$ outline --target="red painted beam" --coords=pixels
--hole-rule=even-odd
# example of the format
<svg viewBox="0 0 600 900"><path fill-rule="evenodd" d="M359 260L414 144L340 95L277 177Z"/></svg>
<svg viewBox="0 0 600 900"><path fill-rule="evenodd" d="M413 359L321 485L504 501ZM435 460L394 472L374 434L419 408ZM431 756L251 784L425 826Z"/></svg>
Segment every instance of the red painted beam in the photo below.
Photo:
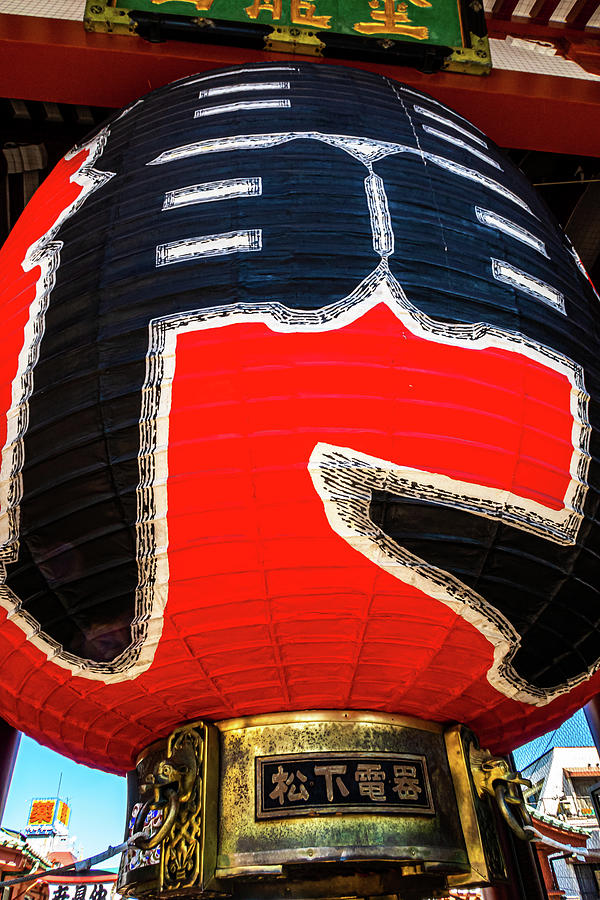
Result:
<svg viewBox="0 0 600 900"><path fill-rule="evenodd" d="M2 719L0 719L0 823L1 823L7 798L9 792L20 741L20 733L10 725Z"/></svg>
<svg viewBox="0 0 600 900"><path fill-rule="evenodd" d="M525 39L548 41L556 43L562 42L577 43L588 42L593 45L599 43L595 38L596 30L585 31L571 27L563 22L552 21L545 24L540 22L533 22L529 19L518 19L510 21L506 21L486 15L488 32L488 36L503 39L508 35Z"/></svg>
<svg viewBox="0 0 600 900"><path fill-rule="evenodd" d="M149 91L183 76L217 67L255 61L296 59L286 55L174 41L152 45L136 37L86 33L80 23L28 17L0 15L0 96L102 106L121 107ZM451 106L479 127L502 146L596 156L600 145L600 82L538 75L517 71L495 70L487 77L445 73L425 75L413 69L341 60L339 65L352 65L383 74L417 87Z"/></svg>
<svg viewBox="0 0 600 900"><path fill-rule="evenodd" d="M586 42L578 44L574 43L570 43L566 57L579 64L589 72L600 75L600 40L593 42Z"/></svg>
<svg viewBox="0 0 600 900"><path fill-rule="evenodd" d="M550 18L555 11L558 5L558 0L536 0L530 12L530 21L533 23L548 24Z"/></svg>
<svg viewBox="0 0 600 900"><path fill-rule="evenodd" d="M567 23L551 23L547 25L525 21L504 21L491 16L487 23L489 36L498 39L503 40L509 35L533 41L548 41L555 44L560 55L579 64L586 71L595 75L600 75L600 32L595 29L584 30L571 26ZM587 10L583 12L581 6L579 16L587 15ZM598 150L591 155L599 155ZM598 4L598 0L593 0L594 4Z"/></svg>
<svg viewBox="0 0 600 900"><path fill-rule="evenodd" d="M492 12L493 17L500 20L510 20L518 3L518 0L495 0Z"/></svg>
<svg viewBox="0 0 600 900"><path fill-rule="evenodd" d="M576 29L584 29L588 21L596 11L598 7L598 0L576 0L576 2L571 10L568 14L566 19L567 25Z"/></svg>
<svg viewBox="0 0 600 900"><path fill-rule="evenodd" d="M548 24L550 17L552 16L558 5L558 0L536 0L530 12L530 21L533 23Z"/></svg>

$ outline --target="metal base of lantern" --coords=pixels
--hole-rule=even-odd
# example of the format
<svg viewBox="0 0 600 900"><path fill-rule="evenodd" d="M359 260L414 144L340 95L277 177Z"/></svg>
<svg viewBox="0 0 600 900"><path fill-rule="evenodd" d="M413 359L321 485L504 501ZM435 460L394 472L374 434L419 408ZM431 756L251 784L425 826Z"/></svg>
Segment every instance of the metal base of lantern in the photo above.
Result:
<svg viewBox="0 0 600 900"><path fill-rule="evenodd" d="M119 893L142 898L174 896L230 896L234 898L327 898L393 895L409 898L429 896L449 885L485 884L505 878L504 862L496 834L490 794L500 783L516 779L503 762L480 750L473 734L461 725L446 729L433 722L366 712L330 711L274 714L207 724L200 721L182 726L140 755L130 786L129 835L135 844L123 857L118 886Z"/></svg>

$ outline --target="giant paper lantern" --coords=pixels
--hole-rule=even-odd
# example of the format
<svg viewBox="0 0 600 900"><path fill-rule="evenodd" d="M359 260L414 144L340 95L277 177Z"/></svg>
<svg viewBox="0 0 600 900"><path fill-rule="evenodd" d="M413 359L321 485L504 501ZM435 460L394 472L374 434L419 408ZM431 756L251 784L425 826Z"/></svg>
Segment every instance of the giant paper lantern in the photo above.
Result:
<svg viewBox="0 0 600 900"><path fill-rule="evenodd" d="M88 763L117 771L131 768L136 752L183 721L307 709L365 709L469 724L492 749L505 749L559 723L600 688L597 495L598 300L574 251L522 175L477 128L438 102L393 80L343 67L283 63L239 67L190 77L155 91L117 115L58 165L29 204L2 251L1 409L2 435L1 535L3 560L0 715L45 743Z"/></svg>

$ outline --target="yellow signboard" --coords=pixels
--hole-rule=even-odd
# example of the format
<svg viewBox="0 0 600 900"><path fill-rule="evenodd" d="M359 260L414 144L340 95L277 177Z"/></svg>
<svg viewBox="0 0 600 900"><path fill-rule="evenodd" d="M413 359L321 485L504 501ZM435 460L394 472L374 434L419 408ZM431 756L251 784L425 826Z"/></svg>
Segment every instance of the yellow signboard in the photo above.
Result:
<svg viewBox="0 0 600 900"><path fill-rule="evenodd" d="M57 798L42 798L32 800L25 832L30 836L38 835L39 836L55 834L59 831L68 827L70 815L70 808L68 804Z"/></svg>

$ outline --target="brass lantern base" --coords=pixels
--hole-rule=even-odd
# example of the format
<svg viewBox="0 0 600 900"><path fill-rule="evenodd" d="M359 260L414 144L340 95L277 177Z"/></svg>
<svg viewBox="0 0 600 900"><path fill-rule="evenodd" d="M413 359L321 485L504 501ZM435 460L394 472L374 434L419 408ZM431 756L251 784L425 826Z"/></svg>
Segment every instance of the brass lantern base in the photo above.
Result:
<svg viewBox="0 0 600 900"><path fill-rule="evenodd" d="M130 778L129 849L123 856L118 886L119 893L136 897L219 896L281 900L389 896L408 898L430 897L452 885L486 884L506 878L492 810L492 776L497 777L499 761L480 751L475 737L464 726L445 727L419 719L366 712L324 711L266 715L207 724L200 721L183 726L142 753ZM497 766L481 773L490 760Z"/></svg>

